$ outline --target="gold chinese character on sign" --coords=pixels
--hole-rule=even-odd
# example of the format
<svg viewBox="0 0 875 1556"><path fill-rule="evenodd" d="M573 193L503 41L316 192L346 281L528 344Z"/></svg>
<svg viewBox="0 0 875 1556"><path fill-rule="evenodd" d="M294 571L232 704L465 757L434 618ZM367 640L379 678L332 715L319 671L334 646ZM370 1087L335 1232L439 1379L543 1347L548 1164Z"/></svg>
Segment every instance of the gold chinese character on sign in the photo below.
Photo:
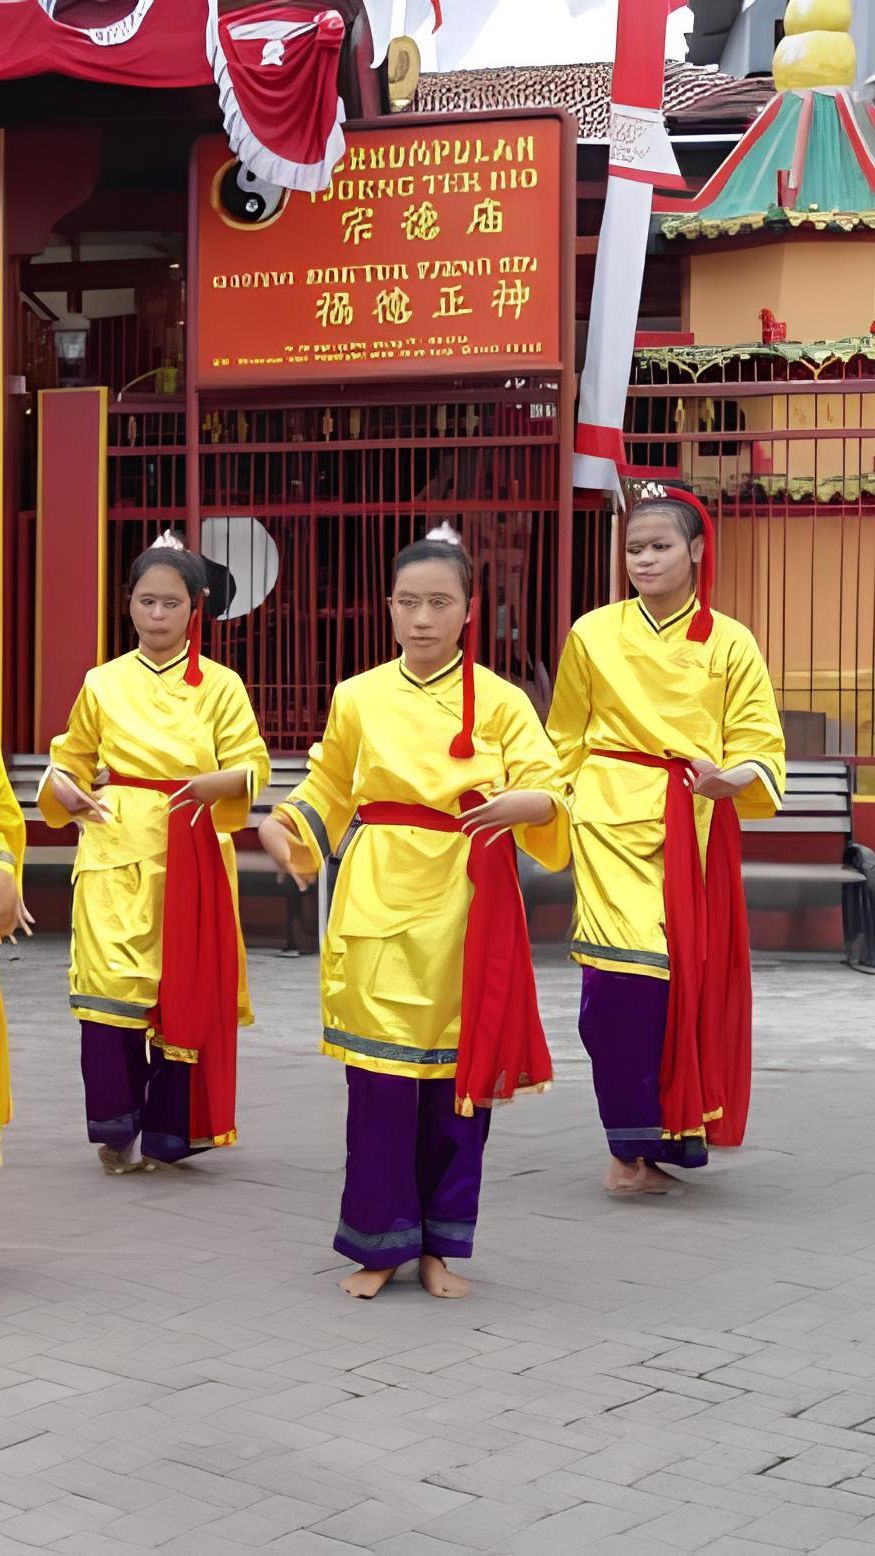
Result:
<svg viewBox="0 0 875 1556"><path fill-rule="evenodd" d="M436 238L440 232L437 210L429 200L423 200L419 207L412 205L404 212L401 224L408 240L430 241Z"/></svg>
<svg viewBox="0 0 875 1556"><path fill-rule="evenodd" d="M344 213L342 217L342 223L344 230L344 243L352 242L353 246L358 246L360 242L368 240L373 236L373 208L361 206Z"/></svg>
<svg viewBox="0 0 875 1556"><path fill-rule="evenodd" d="M531 290L530 286L524 286L521 280L518 278L511 283L503 279L494 290L491 306L497 310L499 317L503 318L506 311L512 311L518 320L524 305L530 300Z"/></svg>
<svg viewBox="0 0 875 1556"><path fill-rule="evenodd" d="M439 308L433 312L432 318L454 317L473 313L472 308L465 306L465 299L461 285L450 285L441 287L439 297Z"/></svg>
<svg viewBox="0 0 875 1556"><path fill-rule="evenodd" d="M389 291L384 289L379 292L373 312L380 324L404 325L414 316L409 296L399 285Z"/></svg>
<svg viewBox="0 0 875 1556"><path fill-rule="evenodd" d="M477 232L488 235L503 232L504 218L503 208L500 201L487 197L475 205L471 222L467 229L468 235Z"/></svg>
<svg viewBox="0 0 875 1556"><path fill-rule="evenodd" d="M349 292L343 291L330 292L325 290L319 297L316 308L316 317L323 327L348 325L353 321L354 312Z"/></svg>

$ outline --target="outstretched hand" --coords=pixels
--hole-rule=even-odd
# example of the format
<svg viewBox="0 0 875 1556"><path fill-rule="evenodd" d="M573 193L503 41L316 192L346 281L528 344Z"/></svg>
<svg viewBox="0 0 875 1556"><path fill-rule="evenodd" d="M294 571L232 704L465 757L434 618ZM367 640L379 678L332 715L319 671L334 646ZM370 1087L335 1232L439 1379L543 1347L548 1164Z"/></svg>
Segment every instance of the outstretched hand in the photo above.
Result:
<svg viewBox="0 0 875 1556"><path fill-rule="evenodd" d="M542 791L508 790L472 810L465 813L461 823L461 831L471 838L487 831L494 832L495 836L488 839L487 846L496 840L498 836L518 825L542 825L551 821L554 811L554 803L550 795Z"/></svg>
<svg viewBox="0 0 875 1556"><path fill-rule="evenodd" d="M82 821L91 821L103 824L112 820L112 813L99 799L81 789L69 775L57 768L52 768L50 782L54 796L71 817L78 818Z"/></svg>
<svg viewBox="0 0 875 1556"><path fill-rule="evenodd" d="M5 871L0 873L0 939L9 939L16 945L16 932L21 931L29 938L32 934L33 919L20 896L15 877Z"/></svg>
<svg viewBox="0 0 875 1556"><path fill-rule="evenodd" d="M714 800L734 797L751 782L751 774L747 768L741 767L728 771L723 771L712 762L702 759L696 759L690 764L692 786L695 793Z"/></svg>
<svg viewBox="0 0 875 1556"><path fill-rule="evenodd" d="M169 807L169 814L190 806L197 807L191 823L195 822L203 809L214 804L223 799L239 797L243 792L245 781L245 773L237 770L230 770L201 774L191 780L176 792Z"/></svg>
<svg viewBox="0 0 875 1556"><path fill-rule="evenodd" d="M270 815L259 826L259 836L262 846L277 865L279 872L290 875L302 893L307 891L318 876L318 871L313 868L312 859L306 846L281 822Z"/></svg>

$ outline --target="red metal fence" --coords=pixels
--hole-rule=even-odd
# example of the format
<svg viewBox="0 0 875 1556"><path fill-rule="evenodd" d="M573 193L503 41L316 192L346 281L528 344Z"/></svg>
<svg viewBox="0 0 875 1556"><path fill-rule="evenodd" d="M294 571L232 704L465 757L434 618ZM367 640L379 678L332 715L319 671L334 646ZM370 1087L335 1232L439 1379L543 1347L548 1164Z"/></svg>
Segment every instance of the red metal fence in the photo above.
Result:
<svg viewBox="0 0 875 1556"><path fill-rule="evenodd" d="M276 751L303 750L321 731L334 683L390 657L393 645L385 601L391 587L391 563L397 549L446 519L459 528L474 557L484 603L483 659L543 699L557 656L562 590L584 601L599 594L590 577L598 546L590 535L575 547L574 579L558 577L559 420L557 386L549 381L527 380L472 389L389 390L380 401L359 397L358 404L239 405L205 411L200 439L201 518L239 516L257 519L278 548L279 580L262 606L239 619L212 624L212 651L240 672L250 690L268 743ZM127 629L119 610L125 573L133 556L166 527L185 521L185 420L183 407L114 406L110 438L110 646L113 653L127 647Z"/></svg>
<svg viewBox="0 0 875 1556"><path fill-rule="evenodd" d="M484 595L483 659L544 700L558 659L561 618L570 601L572 616L606 602L610 589L610 516L600 511L575 510L571 573L558 571L559 428L555 385L530 379L510 386L405 391L355 403L219 407L205 413L200 435L202 517L244 516L260 521L278 549L279 579L264 603L249 615L212 624L212 652L238 669L249 687L268 742L275 751L300 752L319 734L334 683L389 656L393 648L385 602L396 549L445 518L460 525L477 563ZM630 390L627 430L636 462L674 471L710 501L717 520L719 550L718 607L749 624L764 649L794 744L810 753L875 755L875 378L860 376L777 383L760 379L669 382L667 373ZM110 563L110 652L131 646L122 604L124 578L132 558L164 528L186 524L186 432L183 402L151 397L112 406L109 445ZM33 492L23 480L16 526L7 549L6 584L13 638L7 654L7 738L18 751L31 747L34 542ZM26 471L36 416L22 419L15 463Z"/></svg>
<svg viewBox="0 0 875 1556"><path fill-rule="evenodd" d="M875 378L864 376L860 359L822 379L768 359L769 379L747 366L746 379L734 362L735 382L725 381L723 368L701 378L660 370L661 382L637 383L631 390L626 423L636 462L673 470L713 507L718 529L717 606L750 626L766 655L779 702L796 742L810 754L875 754Z"/></svg>

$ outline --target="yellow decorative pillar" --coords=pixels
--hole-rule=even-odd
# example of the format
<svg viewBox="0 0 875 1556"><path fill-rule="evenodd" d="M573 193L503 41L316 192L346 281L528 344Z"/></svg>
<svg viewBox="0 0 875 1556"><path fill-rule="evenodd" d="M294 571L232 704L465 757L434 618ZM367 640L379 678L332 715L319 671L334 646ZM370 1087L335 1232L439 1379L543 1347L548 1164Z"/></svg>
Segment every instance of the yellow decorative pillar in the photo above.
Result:
<svg viewBox="0 0 875 1556"><path fill-rule="evenodd" d="M852 0L789 0L784 19L784 36L775 52L773 67L775 85L778 91L824 88L853 87L856 79L856 50L850 31L852 20Z"/></svg>

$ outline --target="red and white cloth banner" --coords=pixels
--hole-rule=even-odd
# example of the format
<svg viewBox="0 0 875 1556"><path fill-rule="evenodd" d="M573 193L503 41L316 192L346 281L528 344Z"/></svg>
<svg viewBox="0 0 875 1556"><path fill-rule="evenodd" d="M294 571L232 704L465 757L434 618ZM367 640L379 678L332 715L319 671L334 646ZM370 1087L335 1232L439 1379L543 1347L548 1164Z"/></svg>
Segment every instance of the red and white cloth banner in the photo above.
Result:
<svg viewBox="0 0 875 1556"><path fill-rule="evenodd" d="M211 74L204 47L206 0L133 0L127 12L118 16L119 7L68 7L58 14L58 0L4 0L0 7L0 79L51 73L116 84L143 87L184 88L210 84Z"/></svg>
<svg viewBox="0 0 875 1556"><path fill-rule="evenodd" d="M379 67L385 59L390 41L394 35L393 20L396 8L394 0L363 0L368 17L373 43L373 68ZM429 18L433 18L434 32L442 25L441 0L407 0L404 9L403 32L408 36L417 32ZM477 3L477 0L468 0L468 3Z"/></svg>
<svg viewBox="0 0 875 1556"><path fill-rule="evenodd" d="M573 478L575 487L620 493L620 475L626 467L623 427L655 187L685 188L665 127L662 113L667 20L687 0L619 0L616 56L613 74L608 188L598 246L586 357L581 383Z"/></svg>
<svg viewBox="0 0 875 1556"><path fill-rule="evenodd" d="M330 8L315 14L299 5L257 4L218 18L216 0L132 0L127 11L123 0L103 8L93 0L80 0L58 12L58 0L0 0L0 79L52 73L115 84L168 89L218 84L225 126L234 154L260 179L279 186L313 191L327 187L345 145L342 132L343 106L337 92L337 70L345 32L341 16Z"/></svg>
<svg viewBox="0 0 875 1556"><path fill-rule="evenodd" d="M261 4L218 17L216 0L208 0L207 52L219 90L222 114L231 149L247 170L271 185L312 192L326 188L345 148L342 126L345 108L337 92L338 61L346 29L339 13L329 9L316 13L294 5Z"/></svg>

